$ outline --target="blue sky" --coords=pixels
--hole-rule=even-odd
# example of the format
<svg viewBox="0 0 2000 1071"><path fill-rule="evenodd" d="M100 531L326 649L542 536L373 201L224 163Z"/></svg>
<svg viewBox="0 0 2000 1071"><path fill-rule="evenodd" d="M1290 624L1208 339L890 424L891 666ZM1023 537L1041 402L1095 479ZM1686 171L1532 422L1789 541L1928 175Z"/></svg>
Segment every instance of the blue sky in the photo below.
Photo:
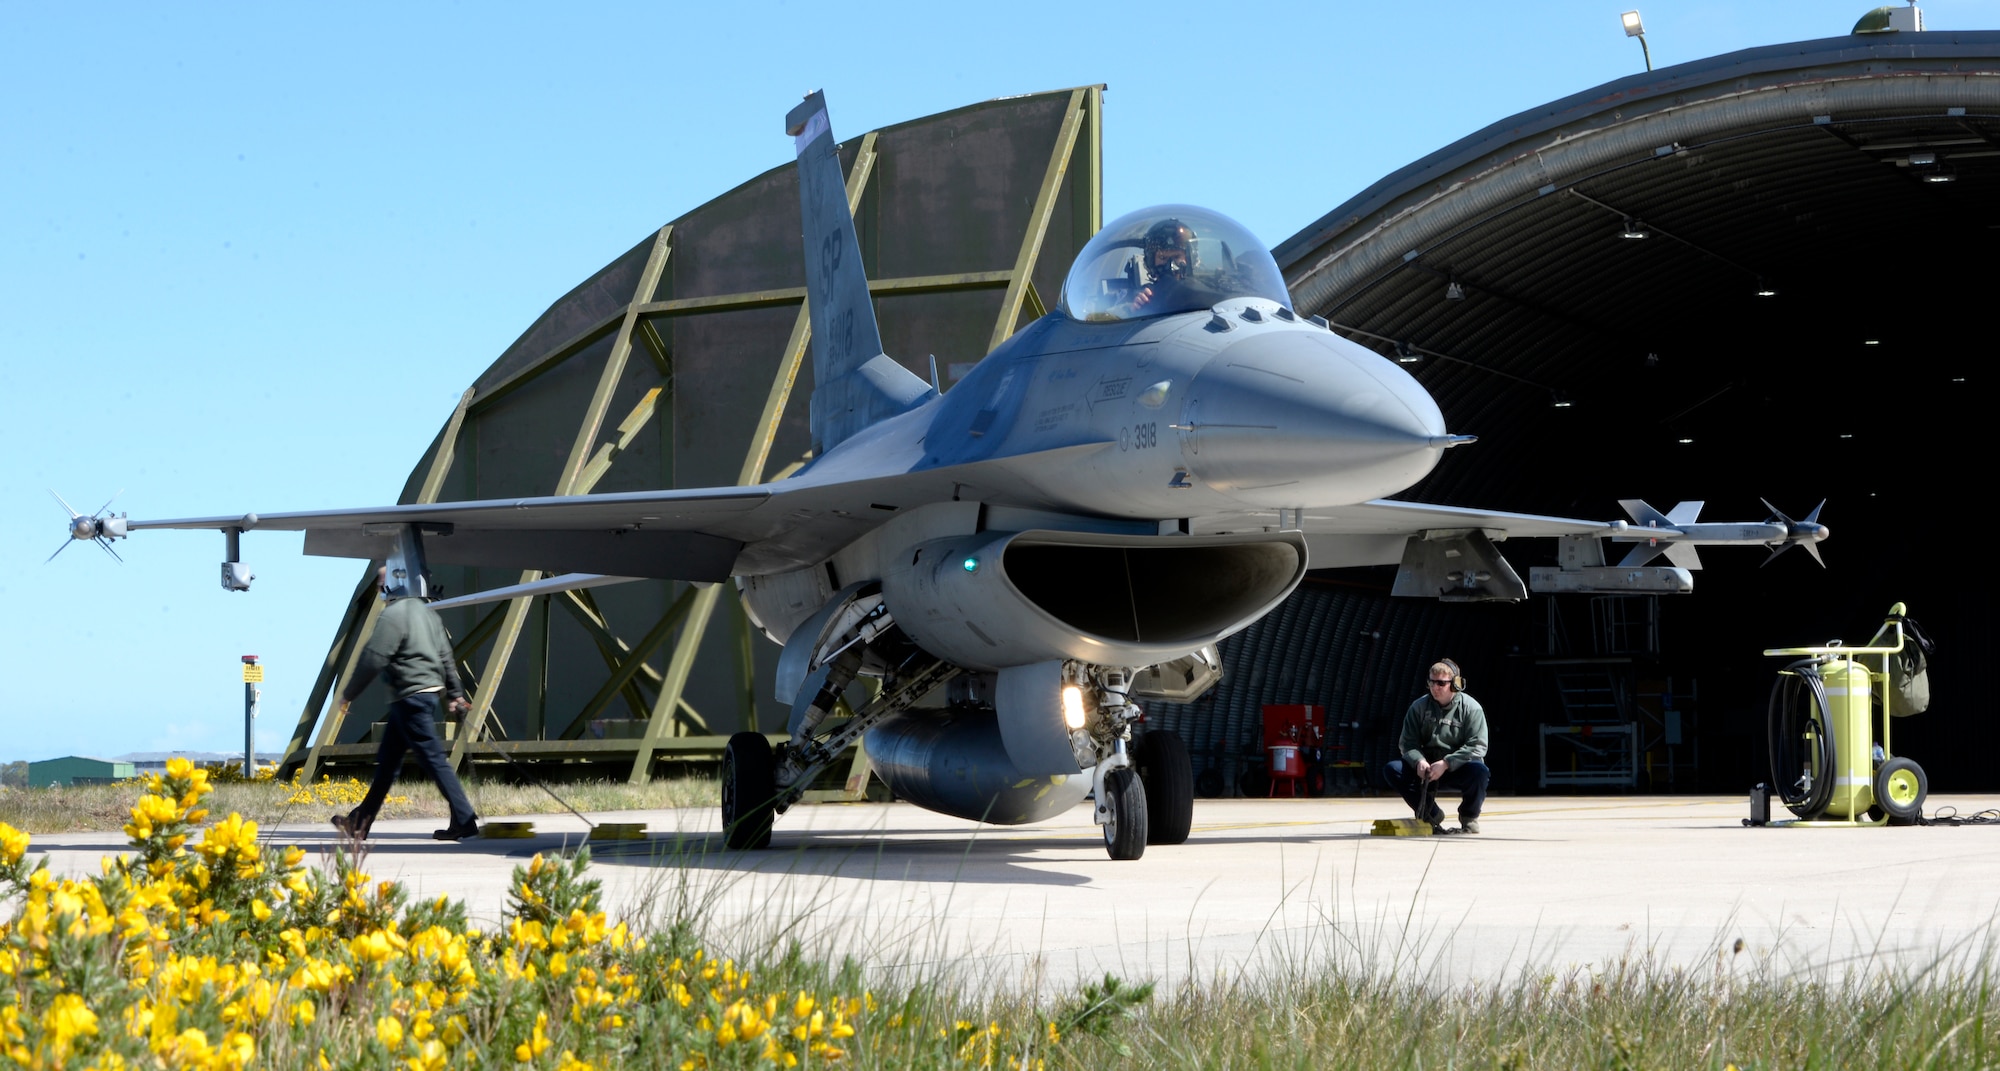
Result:
<svg viewBox="0 0 2000 1071"><path fill-rule="evenodd" d="M552 300L660 225L791 156L781 117L804 91L825 87L837 133L850 134L996 96L1106 82L1106 217L1166 200L1213 205L1276 244L1386 173L1495 119L1641 69L1640 49L1618 27L1623 2L1457 3L847 5L746 2L727 4L0 4L0 643L0 759L242 746L239 654L259 653L269 666L258 744L275 750L286 740L358 571L354 562L301 557L297 535L252 534L244 549L259 578L251 594L225 594L217 584L218 534L149 532L119 545L123 567L83 544L44 564L64 535L51 487L86 511L122 489L116 509L151 518L390 502L460 392ZM1642 4L1655 62L1662 66L1746 47L1844 34L1869 3L1742 1ZM2000 28L2000 0L1944 0L1924 6L1930 29Z"/></svg>

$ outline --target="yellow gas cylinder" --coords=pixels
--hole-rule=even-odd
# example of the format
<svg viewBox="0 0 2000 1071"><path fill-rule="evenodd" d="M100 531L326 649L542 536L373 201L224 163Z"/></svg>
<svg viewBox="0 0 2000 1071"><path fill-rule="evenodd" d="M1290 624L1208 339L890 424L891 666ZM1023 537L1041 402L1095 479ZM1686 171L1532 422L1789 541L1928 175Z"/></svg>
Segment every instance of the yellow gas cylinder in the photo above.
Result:
<svg viewBox="0 0 2000 1071"><path fill-rule="evenodd" d="M1836 658L1821 667L1831 725L1827 726L1835 744L1835 781L1825 817L1836 819L1862 818L1875 802L1872 785L1874 768L1871 705L1872 696L1870 671L1854 659Z"/></svg>

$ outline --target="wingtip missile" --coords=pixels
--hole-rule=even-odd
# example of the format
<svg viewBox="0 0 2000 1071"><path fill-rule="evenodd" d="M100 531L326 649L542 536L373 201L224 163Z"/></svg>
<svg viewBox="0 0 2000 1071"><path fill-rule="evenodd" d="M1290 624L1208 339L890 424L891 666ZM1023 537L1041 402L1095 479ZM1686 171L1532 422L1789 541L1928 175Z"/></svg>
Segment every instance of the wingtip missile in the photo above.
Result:
<svg viewBox="0 0 2000 1071"><path fill-rule="evenodd" d="M122 558L110 546L112 540L127 537L128 531L126 515L108 515L109 506L123 493L114 494L96 513L86 515L78 512L57 493L50 489L51 494L69 515L68 538L44 563L50 562L73 542L86 540L95 542L113 558L122 564Z"/></svg>
<svg viewBox="0 0 2000 1071"><path fill-rule="evenodd" d="M1830 537L1830 529L1817 520L1828 500L1824 499L1804 519L1795 521L1767 500L1759 498L1772 515L1771 522L1785 528L1785 538L1775 544L1771 554L1760 567L1768 565L1794 546L1803 546L1816 562L1824 569L1826 564L1817 547L1817 543Z"/></svg>

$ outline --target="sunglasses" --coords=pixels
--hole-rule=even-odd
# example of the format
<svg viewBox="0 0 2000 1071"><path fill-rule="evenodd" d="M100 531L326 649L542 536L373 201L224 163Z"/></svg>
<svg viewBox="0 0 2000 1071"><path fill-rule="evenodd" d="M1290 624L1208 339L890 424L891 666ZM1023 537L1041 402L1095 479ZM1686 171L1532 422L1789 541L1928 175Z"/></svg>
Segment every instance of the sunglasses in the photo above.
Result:
<svg viewBox="0 0 2000 1071"><path fill-rule="evenodd" d="M1435 686L1451 686L1454 682L1450 679L1431 679L1428 684Z"/></svg>

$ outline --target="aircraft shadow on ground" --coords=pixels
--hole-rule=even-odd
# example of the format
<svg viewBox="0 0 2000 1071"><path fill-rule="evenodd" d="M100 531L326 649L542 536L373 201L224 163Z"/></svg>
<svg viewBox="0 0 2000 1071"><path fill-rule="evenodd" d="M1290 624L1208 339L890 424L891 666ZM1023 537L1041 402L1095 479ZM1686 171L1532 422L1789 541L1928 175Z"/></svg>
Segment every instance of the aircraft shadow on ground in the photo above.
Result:
<svg viewBox="0 0 2000 1071"><path fill-rule="evenodd" d="M800 874L877 881L1082 886L1093 880L1093 874L1062 869L1074 864L1109 865L1096 838L1073 836L943 837L897 830L777 832L770 847L752 852L726 849L720 833L656 834L642 840L588 841L583 833L545 833L526 839L471 839L455 844L440 843L421 833L376 833L365 844L371 856L460 855L528 859L538 853L569 854L588 843L595 865L650 868L674 867L718 873ZM1362 841L1415 844L1508 841L1516 839L1490 836L1376 837L1366 832L1317 832L1303 835L1199 836L1184 845L1152 846L1145 861L1168 853L1196 858L1204 847L1240 846L1307 847ZM331 851L340 842L329 836L300 846Z"/></svg>
<svg viewBox="0 0 2000 1071"><path fill-rule="evenodd" d="M1100 865L1127 865L1108 860L1096 838L1071 836L913 837L908 830L885 835L874 830L776 834L770 848L747 853L724 848L720 833L675 838L660 837L644 842L604 842L592 846L593 860L608 865L681 866L718 872L807 873L830 877L907 882L1026 884L1078 886L1090 883ZM1201 837L1184 845L1153 846L1139 865L1165 855L1196 859L1204 848L1230 845L1303 847L1372 839L1367 833L1318 833L1307 835ZM1089 873L1062 868L1086 863Z"/></svg>

